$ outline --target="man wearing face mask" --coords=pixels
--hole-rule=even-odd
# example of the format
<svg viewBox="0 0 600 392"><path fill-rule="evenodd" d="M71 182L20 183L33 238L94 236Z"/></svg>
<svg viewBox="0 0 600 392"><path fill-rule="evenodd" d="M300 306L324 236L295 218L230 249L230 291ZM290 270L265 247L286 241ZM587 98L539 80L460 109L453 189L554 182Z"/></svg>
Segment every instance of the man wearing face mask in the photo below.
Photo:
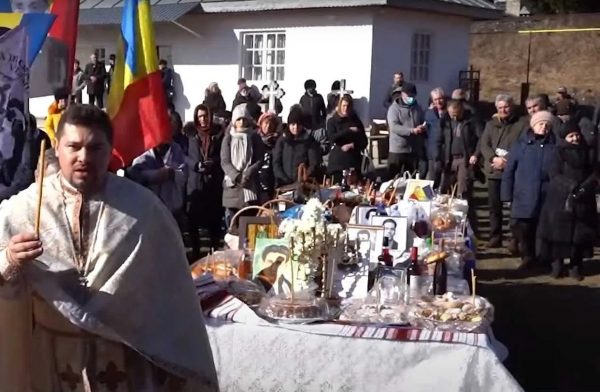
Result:
<svg viewBox="0 0 600 392"><path fill-rule="evenodd" d="M388 163L389 176L393 177L405 171L411 171L418 170L421 178L425 178L427 171L427 158L425 152L427 129L422 108L419 105L416 98L416 88L414 84L408 83L404 83L401 87L395 90L394 93L401 93L400 97L395 100L388 110L387 119L390 133Z"/></svg>
<svg viewBox="0 0 600 392"><path fill-rule="evenodd" d="M315 81L311 79L306 81L304 85L306 92L301 98L300 102L303 112L307 119L306 125L310 130L323 129L325 126L325 119L327 115L327 112L323 96L317 93L316 88L317 86Z"/></svg>

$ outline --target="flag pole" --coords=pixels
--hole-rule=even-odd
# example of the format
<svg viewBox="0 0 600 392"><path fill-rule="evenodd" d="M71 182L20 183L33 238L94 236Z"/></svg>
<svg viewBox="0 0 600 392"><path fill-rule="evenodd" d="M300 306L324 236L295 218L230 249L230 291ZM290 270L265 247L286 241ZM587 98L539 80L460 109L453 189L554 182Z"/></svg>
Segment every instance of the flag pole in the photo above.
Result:
<svg viewBox="0 0 600 392"><path fill-rule="evenodd" d="M30 107L29 103L30 93L30 88L29 84L30 78L29 53L29 35L25 33L25 43L26 47L25 60L25 64L27 64L27 71L24 76L25 78L25 86L23 106L25 119L24 122L24 131L27 132L27 125L29 121L30 113Z"/></svg>

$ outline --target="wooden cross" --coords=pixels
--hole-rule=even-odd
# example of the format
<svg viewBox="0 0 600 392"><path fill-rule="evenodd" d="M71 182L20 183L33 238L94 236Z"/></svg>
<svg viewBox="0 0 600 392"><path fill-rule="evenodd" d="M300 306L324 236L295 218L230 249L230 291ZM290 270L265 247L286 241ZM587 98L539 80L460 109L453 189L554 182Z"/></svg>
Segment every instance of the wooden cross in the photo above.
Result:
<svg viewBox="0 0 600 392"><path fill-rule="evenodd" d="M119 384L126 381L126 373L120 371L116 365L112 361L107 364L106 370L99 373L97 379L100 384L105 384L108 390L112 391L116 391Z"/></svg>
<svg viewBox="0 0 600 392"><path fill-rule="evenodd" d="M340 98L344 96L345 95L350 95L354 94L354 91L352 90L347 90L346 87L346 81L345 79L341 79L340 82L340 88L341 89L332 91L332 93L339 95Z"/></svg>
<svg viewBox="0 0 600 392"><path fill-rule="evenodd" d="M285 95L285 91L279 87L277 81L271 81L269 85L269 89L267 93L265 94L267 94L269 98L268 109L269 112L276 114L275 102L276 98L280 99Z"/></svg>
<svg viewBox="0 0 600 392"><path fill-rule="evenodd" d="M61 381L65 382L71 390L75 390L76 389L78 384L82 383L82 378L81 374L78 374L74 372L70 364L68 364L67 363L66 370L58 374Z"/></svg>

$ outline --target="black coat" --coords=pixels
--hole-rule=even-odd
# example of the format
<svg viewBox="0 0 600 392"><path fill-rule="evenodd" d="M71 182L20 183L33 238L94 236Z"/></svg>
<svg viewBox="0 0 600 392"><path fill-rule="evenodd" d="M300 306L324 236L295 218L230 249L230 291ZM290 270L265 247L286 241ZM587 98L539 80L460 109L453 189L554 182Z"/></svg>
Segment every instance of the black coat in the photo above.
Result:
<svg viewBox="0 0 600 392"><path fill-rule="evenodd" d="M264 148L264 152L262 162L258 171L259 192L265 193L269 196L268 200L264 200L265 202L273 198L275 187L275 181L273 156L275 147L279 138L279 134L272 134L271 137L267 138L262 135L261 136Z"/></svg>
<svg viewBox="0 0 600 392"><path fill-rule="evenodd" d="M306 127L312 130L322 128L324 127L327 114L325 103L322 95L318 94L311 96L306 92L300 99L300 105L302 108L304 114L307 118L307 122Z"/></svg>
<svg viewBox="0 0 600 392"><path fill-rule="evenodd" d="M541 212L538 230L538 237L547 242L569 246L577 246L583 248L593 246L597 235L597 226L598 222L595 192L597 181L593 173L593 166L585 145L573 146L561 140L561 145L557 150L557 164L553 166L550 172L551 177L546 198ZM570 194L578 193L579 188L581 193L572 203L572 210L568 211L564 208ZM562 257L570 257L567 253L562 255Z"/></svg>
<svg viewBox="0 0 600 392"><path fill-rule="evenodd" d="M187 195L205 200L218 201L220 204L222 192L223 171L221 167L221 147L224 136L224 134L220 127L214 126L210 132L211 143L207 155L200 146L201 142L199 137L196 132L192 133L188 131L187 137L188 141L187 157L186 161L188 168ZM192 124L187 124L185 130L196 129Z"/></svg>
<svg viewBox="0 0 600 392"><path fill-rule="evenodd" d="M362 156L361 152L367 147L368 141L363 124L359 117L354 113L346 117L341 117L336 113L329 120L327 124L327 135L333 146L329 155L328 168L328 173L333 173L342 171L351 168L355 168L359 173L362 161ZM346 152L341 149L342 145L354 143L354 148ZM357 131L350 130L354 127L358 128Z"/></svg>
<svg viewBox="0 0 600 392"><path fill-rule="evenodd" d="M100 94L104 93L105 89L105 83L107 75L106 69L104 63L99 61L96 63L88 63L85 68L84 72L87 88L88 94L92 95L96 94ZM90 80L92 76L96 77L95 81Z"/></svg>
<svg viewBox="0 0 600 392"><path fill-rule="evenodd" d="M226 111L226 104L221 93L208 93L205 97L203 104L209 108L211 115L215 115Z"/></svg>
<svg viewBox="0 0 600 392"><path fill-rule="evenodd" d="M273 153L273 166L276 182L278 187L295 183L297 180L298 167L304 163L307 167L309 176L313 176L317 174L321 161L321 157L320 148L317 142L313 139L309 133L305 131L299 136L293 136L286 130L283 137L278 140Z"/></svg>
<svg viewBox="0 0 600 392"><path fill-rule="evenodd" d="M437 154L435 160L440 161L444 164L452 163L452 153L451 149L454 136L454 133L452 129L450 117L446 114L441 120L439 124L440 128L437 140ZM468 117L458 122L458 126L460 129L466 159L475 154L478 141L478 128L471 118Z"/></svg>

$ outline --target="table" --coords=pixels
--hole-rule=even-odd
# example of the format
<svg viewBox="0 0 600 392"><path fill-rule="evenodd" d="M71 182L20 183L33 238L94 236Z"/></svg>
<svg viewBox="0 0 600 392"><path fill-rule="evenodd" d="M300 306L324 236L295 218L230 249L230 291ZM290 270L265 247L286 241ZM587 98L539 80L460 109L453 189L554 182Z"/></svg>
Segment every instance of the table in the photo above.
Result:
<svg viewBox="0 0 600 392"><path fill-rule="evenodd" d="M222 392L292 392L296 391L313 392L342 392L392 391L397 392L466 391L506 392L523 390L502 364L492 349L465 344L424 342L393 341L320 335L274 326L242 324L207 318L207 329Z"/></svg>

